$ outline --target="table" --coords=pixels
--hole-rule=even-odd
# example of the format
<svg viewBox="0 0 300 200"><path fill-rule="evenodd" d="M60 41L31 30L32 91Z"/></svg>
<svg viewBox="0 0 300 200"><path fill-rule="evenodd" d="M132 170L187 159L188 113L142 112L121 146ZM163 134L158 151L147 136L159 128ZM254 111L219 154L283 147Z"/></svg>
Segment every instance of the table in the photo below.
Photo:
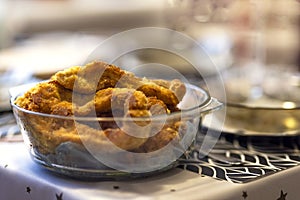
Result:
<svg viewBox="0 0 300 200"><path fill-rule="evenodd" d="M42 168L32 161L23 142L0 142L0 199L7 200L21 199L40 200L41 198L45 200L61 199L65 200L100 199L181 199L196 199L213 200L226 199L230 200L237 199L268 199L281 200L285 199L294 200L299 199L300 193L298 186L300 178L300 166L281 171L275 174L246 183L242 184L231 183L224 180L219 180L177 168L169 171L163 174L143 179L139 179L128 181L81 181L56 175Z"/></svg>

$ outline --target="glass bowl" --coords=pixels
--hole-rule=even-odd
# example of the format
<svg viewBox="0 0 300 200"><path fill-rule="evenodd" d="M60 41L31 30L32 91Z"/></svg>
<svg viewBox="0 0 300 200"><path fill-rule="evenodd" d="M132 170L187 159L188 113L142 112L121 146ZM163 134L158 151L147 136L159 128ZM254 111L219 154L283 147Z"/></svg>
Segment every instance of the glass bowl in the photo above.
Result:
<svg viewBox="0 0 300 200"><path fill-rule="evenodd" d="M76 178L85 179L118 179L139 177L143 177L167 170L176 166L178 158L187 153L195 138L202 119L206 114L219 108L223 105L202 89L192 85L186 85L187 91L179 105L181 111L170 114L162 115L156 115L152 117L85 117L67 116L69 117L34 112L23 109L14 104L14 100L25 92L29 87L22 86L12 89L15 91L11 93L11 104L17 122L20 128L26 145L28 146L30 154L34 161L52 171Z"/></svg>

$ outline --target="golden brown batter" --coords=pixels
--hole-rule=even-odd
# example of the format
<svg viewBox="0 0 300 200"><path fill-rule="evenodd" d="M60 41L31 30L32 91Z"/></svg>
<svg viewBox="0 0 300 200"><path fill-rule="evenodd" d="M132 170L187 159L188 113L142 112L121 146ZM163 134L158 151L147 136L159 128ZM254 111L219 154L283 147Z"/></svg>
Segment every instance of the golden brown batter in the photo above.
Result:
<svg viewBox="0 0 300 200"><path fill-rule="evenodd" d="M139 138L126 134L122 128L113 120L109 121L77 122L75 127L73 116L85 117L90 116L94 113L99 117L130 117L134 118L147 117L164 114L170 114L178 110L177 105L181 100L185 93L185 86L181 81L177 80L168 81L164 80L153 80L137 77L133 74L123 70L116 66L102 62L96 61L82 67L75 66L59 72L53 75L49 81L40 83L15 100L16 105L27 110L42 113L63 116L69 116L69 118L45 117L37 115L28 117L24 113L24 118L25 124L30 132L30 139L33 144L41 153L54 153L57 146L64 142L68 141L80 144L84 141L92 143L99 146L99 149L105 148L109 148L109 144L105 138L106 138L122 149L137 152L148 152L157 150L167 144L175 138L181 137L178 132L180 119L166 123L156 135L149 138ZM144 122L137 120L135 125L142 126L146 126L150 123L149 119ZM97 123L103 130L98 130L94 123Z"/></svg>

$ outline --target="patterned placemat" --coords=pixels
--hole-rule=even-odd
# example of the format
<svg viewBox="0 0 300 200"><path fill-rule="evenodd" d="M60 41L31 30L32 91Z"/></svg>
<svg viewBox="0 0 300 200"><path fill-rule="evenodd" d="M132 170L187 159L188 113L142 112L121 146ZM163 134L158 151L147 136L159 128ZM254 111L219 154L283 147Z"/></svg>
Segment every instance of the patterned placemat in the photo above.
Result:
<svg viewBox="0 0 300 200"><path fill-rule="evenodd" d="M18 126L17 125L14 117L12 112L8 111L4 112L0 112L0 141L13 142L21 141L23 140Z"/></svg>
<svg viewBox="0 0 300 200"><path fill-rule="evenodd" d="M202 145L205 135L204 133L199 133L194 147L190 154L185 158L181 159L178 167L196 173L212 177L216 179L225 180L234 183L244 183L258 179L295 166L300 165L300 136L286 137L257 137L241 136L223 133L218 139L217 143L208 155L202 155L198 148ZM13 142L19 142L23 140L19 130L12 113L12 112L0 112L0 141ZM201 130L204 132L207 130Z"/></svg>
<svg viewBox="0 0 300 200"><path fill-rule="evenodd" d="M206 156L201 155L198 148L196 148L190 153L188 158L182 159L179 167L186 170L189 170L196 173L227 181L234 183L244 183L258 179L295 166L300 165L300 136L286 137L261 137L239 136L231 134L227 134L223 133L220 137L217 143L211 152ZM198 146L200 146L203 140L204 136L203 134L199 134L197 140Z"/></svg>

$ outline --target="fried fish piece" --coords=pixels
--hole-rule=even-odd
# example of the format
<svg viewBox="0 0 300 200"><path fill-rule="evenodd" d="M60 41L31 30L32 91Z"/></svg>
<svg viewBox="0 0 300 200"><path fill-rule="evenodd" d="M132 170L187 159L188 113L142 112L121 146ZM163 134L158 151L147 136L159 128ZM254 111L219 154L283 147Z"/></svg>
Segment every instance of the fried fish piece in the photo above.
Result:
<svg viewBox="0 0 300 200"><path fill-rule="evenodd" d="M69 68L63 71L58 72L50 78L56 81L64 87L79 93L88 94L94 93L99 90L111 87L115 87L119 80L123 77L124 81L117 87L126 87L129 82L127 81L135 81L134 75L130 73L125 71L114 65L105 63L104 62L94 61L82 67L77 66Z"/></svg>
<svg viewBox="0 0 300 200"><path fill-rule="evenodd" d="M39 83L38 84L26 92L23 96L19 96L15 101L15 104L24 109L31 111L44 113L49 114L57 114L61 115L68 116L73 114L72 109L72 103L73 97L75 94L78 100L75 102L79 105L86 104L91 97L87 95L73 93L73 91L63 87L55 81L49 81L45 82ZM63 110L63 107L67 107Z"/></svg>
<svg viewBox="0 0 300 200"><path fill-rule="evenodd" d="M50 79L51 80L57 82L62 86L67 89L72 90L76 79L77 79L77 75L80 70L81 72L82 67L80 66L75 66L68 68L62 71L59 71L53 75Z"/></svg>
<svg viewBox="0 0 300 200"><path fill-rule="evenodd" d="M151 114L152 115L169 114L170 112L170 111L167 107L165 103L161 100L160 100L155 97L148 97L148 106L147 110L149 110Z"/></svg>
<svg viewBox="0 0 300 200"><path fill-rule="evenodd" d="M88 145L89 148L93 147L97 150L100 150L113 153L112 146L113 144L120 148L124 150L130 150L135 149L139 147L148 139L144 138L139 138L128 135L119 128L100 130L90 126L84 124L78 123L66 126L56 126L59 128L53 129L53 121L48 121L38 116L34 118L27 118L28 125L30 126L31 130L29 137L34 147L37 147L39 152L44 154L55 153L56 147L65 142L70 142L79 144L84 145Z"/></svg>
<svg viewBox="0 0 300 200"><path fill-rule="evenodd" d="M75 66L60 72L56 73L51 79L56 81L64 87L75 92L85 94L92 94L99 90L111 87L123 88L136 89L145 93L148 97L152 96L164 101L168 108L172 111L177 111L176 107L179 102L185 94L185 85L179 80L168 81L162 80L151 80L149 79L136 77L134 74L121 69L117 66L98 61L95 61L82 67Z"/></svg>
<svg viewBox="0 0 300 200"><path fill-rule="evenodd" d="M178 122L168 124L159 131L158 133L151 137L149 137L147 141L137 149L133 150L134 152L143 153L151 152L159 150L163 148L171 142L174 146L178 146L179 150L181 148L179 143L179 141L183 138L186 133L187 135L187 127L185 122L177 121Z"/></svg>
<svg viewBox="0 0 300 200"><path fill-rule="evenodd" d="M25 93L24 95L19 97L15 100L15 104L27 110L38 112L47 113L51 113L51 107L56 104L64 100L69 101L71 100L72 92L67 90L54 82L43 82L38 84Z"/></svg>
<svg viewBox="0 0 300 200"><path fill-rule="evenodd" d="M154 83L160 86L170 89L176 96L179 100L183 100L182 99L186 92L186 88L184 83L178 79L171 80L171 81L159 79L153 79L155 80L150 80Z"/></svg>
<svg viewBox="0 0 300 200"><path fill-rule="evenodd" d="M180 138L179 137L178 131L171 127L166 127L160 131L155 135L149 138L148 139L147 141L138 148L134 150L135 152L142 153L146 153L155 151L159 150L167 145L174 140L179 141Z"/></svg>
<svg viewBox="0 0 300 200"><path fill-rule="evenodd" d="M73 104L71 102L65 101L61 101L63 102L60 102L51 106L51 112L50 114L65 116L72 116L73 114Z"/></svg>
<svg viewBox="0 0 300 200"><path fill-rule="evenodd" d="M110 113L114 111L125 114L126 110L134 109L137 110L147 110L148 101L147 97L141 92L133 89L121 88L108 88L97 91L96 95L85 95L77 93L72 93L72 91L62 87L54 81L40 83L31 89L22 96L18 97L15 102L18 106L31 111L66 116L76 115L79 116L85 116L94 111L97 113ZM76 96L72 100L72 95Z"/></svg>
<svg viewBox="0 0 300 200"><path fill-rule="evenodd" d="M153 83L148 83L150 84L144 84L140 86L137 90L141 91L148 97L155 97L163 101L171 111L175 111L177 110L176 108L177 104L178 106L179 100L176 96L172 91L168 89Z"/></svg>
<svg viewBox="0 0 300 200"><path fill-rule="evenodd" d="M146 110L147 108L148 100L146 96L141 92L133 89L121 88L108 88L97 91L93 101L91 101L84 105L79 107L74 112L79 115L87 115L93 111L97 113L108 113L116 111L125 114L127 109L128 110L134 109L139 110Z"/></svg>

